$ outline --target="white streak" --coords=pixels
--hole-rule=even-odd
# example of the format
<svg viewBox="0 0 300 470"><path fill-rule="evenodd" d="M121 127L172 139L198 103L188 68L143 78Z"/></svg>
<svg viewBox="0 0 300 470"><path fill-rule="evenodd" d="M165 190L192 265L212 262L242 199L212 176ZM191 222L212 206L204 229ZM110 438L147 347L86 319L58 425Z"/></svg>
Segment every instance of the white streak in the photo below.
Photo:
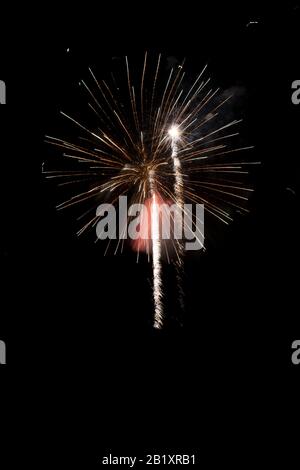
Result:
<svg viewBox="0 0 300 470"><path fill-rule="evenodd" d="M171 156L173 161L173 167L175 175L175 180L174 189L175 199L176 203L180 210L182 217L179 219L182 220L184 215L184 208L183 185L183 179L181 169L181 164L180 160L178 156L178 139L180 138L180 134L179 130L177 126L172 126L169 131L169 135L171 136L171 148L172 152ZM175 264L176 269L176 273L177 285L179 297L179 301L181 309L184 310L184 292L182 286L182 276L183 262L184 248L182 239L176 239L177 247L177 260ZM182 231L183 227L181 227L181 232L183 237Z"/></svg>
<svg viewBox="0 0 300 470"><path fill-rule="evenodd" d="M162 283L161 274L162 270L161 261L161 245L159 225L159 209L158 204L157 197L155 193L155 187L153 171L150 171L149 179L151 198L151 230L152 252L153 281L153 287L154 309L155 309L154 316L154 327L158 329L162 328L163 320L162 288Z"/></svg>

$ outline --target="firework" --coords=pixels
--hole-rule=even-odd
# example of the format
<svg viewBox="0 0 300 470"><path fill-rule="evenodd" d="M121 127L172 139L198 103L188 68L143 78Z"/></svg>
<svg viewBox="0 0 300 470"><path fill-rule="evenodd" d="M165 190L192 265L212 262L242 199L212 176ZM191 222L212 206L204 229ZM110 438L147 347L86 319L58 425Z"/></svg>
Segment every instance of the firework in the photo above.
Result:
<svg viewBox="0 0 300 470"><path fill-rule="evenodd" d="M80 111L80 117L60 113L78 128L78 139L68 138L47 137L47 141L60 149L71 164L70 169L63 171L47 171L47 178L55 178L66 188L74 188L74 192L57 207L61 209L80 204L87 207L81 218L83 222L78 234L94 227L99 219L96 210L101 198L115 203L121 195L128 195L133 203L145 203L150 197L151 213L151 225L150 244L146 246L148 254L152 251L154 314L154 327L160 328L164 321L162 274L162 254L166 254L167 260L175 265L180 302L183 307L183 292L181 280L183 267L184 244L182 240L172 240L176 258L169 256L168 244L163 242L160 235L159 200L174 202L183 212L185 202L204 204L206 212L226 224L231 221L234 211L246 211L244 204L252 190L242 181L248 172L247 167L255 162L236 160L241 151L250 148L233 145L233 141L239 133L229 131L241 121L235 120L224 121L223 108L231 97L209 87L210 79L203 79L206 68L187 86L183 62L166 72L161 54L153 65L146 52L140 72L132 73L127 56L123 66L124 75L111 73L109 80L98 80L95 73L90 68L88 79L81 81L81 88L86 95L88 115L86 121ZM115 252L125 244L119 240ZM137 258L142 245L138 244Z"/></svg>

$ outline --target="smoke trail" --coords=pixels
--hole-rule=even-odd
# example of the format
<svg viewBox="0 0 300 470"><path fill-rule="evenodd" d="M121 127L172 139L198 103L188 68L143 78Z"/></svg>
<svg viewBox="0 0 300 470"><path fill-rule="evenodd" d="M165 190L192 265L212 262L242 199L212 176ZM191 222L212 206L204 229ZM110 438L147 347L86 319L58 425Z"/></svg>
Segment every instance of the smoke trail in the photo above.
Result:
<svg viewBox="0 0 300 470"><path fill-rule="evenodd" d="M176 203L180 210L182 218L181 216L180 220L183 220L184 212L183 178L181 168L181 163L178 157L178 145L179 131L177 127L173 126L169 131L171 138L171 148L172 152L171 156L173 161L173 167L175 175L174 191ZM179 304L182 311L184 310L184 291L182 285L183 261L184 251L184 247L182 238L176 240L177 248L177 258L175 262L176 276L178 292Z"/></svg>
<svg viewBox="0 0 300 470"><path fill-rule="evenodd" d="M158 203L157 198L155 191L154 171L152 169L149 173L149 180L151 199L151 230L152 252L153 281L153 287L154 309L155 309L154 316L154 327L158 329L162 328L163 322L163 315L162 292L162 283L161 274L162 270L161 261L161 247L160 234L159 211Z"/></svg>

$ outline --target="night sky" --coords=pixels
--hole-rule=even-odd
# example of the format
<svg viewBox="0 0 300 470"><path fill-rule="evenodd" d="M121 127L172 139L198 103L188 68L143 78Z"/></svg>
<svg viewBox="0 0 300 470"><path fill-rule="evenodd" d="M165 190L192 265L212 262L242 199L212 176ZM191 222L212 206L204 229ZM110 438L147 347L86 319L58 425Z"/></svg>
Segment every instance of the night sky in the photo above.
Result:
<svg viewBox="0 0 300 470"><path fill-rule="evenodd" d="M72 462L81 461L84 468L96 468L95 462L108 448L118 454L150 449L198 449L200 456L210 459L211 467L222 454L221 462L238 464L237 447L255 463L255 454L264 449L261 461L269 463L269 448L265 441L265 433L274 432L273 445L280 445L282 429L288 428L296 408L294 397L298 370L291 362L291 344L299 335L299 312L296 279L299 260L297 182L299 178L299 130L300 108L291 102L291 83L299 78L299 39L300 9L296 2L272 8L242 4L239 8L212 6L145 3L137 7L108 2L101 6L84 4L64 11L57 7L27 7L17 13L8 13L9 32L1 31L0 79L7 83L7 106L0 106L2 171L1 192L1 297L0 338L7 343L7 366L3 372L8 421L7 438L16 438L25 462L32 452L35 459L72 469ZM186 68L195 75L207 63L214 82L224 89L235 87L244 90L235 112L243 117L246 142L255 146L251 158L262 163L251 176L256 191L251 199L249 215L237 217L228 228L216 223L206 227L207 251L187 256L185 269L186 315L183 329L172 324L162 332L152 329L151 266L143 258L138 265L133 253L103 257L103 250L90 234L77 239L74 212L56 212L58 192L55 185L46 183L41 167L51 153L44 141L46 134L55 135L61 123L60 110L76 109L76 86L91 65L106 74L112 57L133 56L142 58L146 49L155 54L161 52L172 60L186 58ZM171 312L174 287L166 282ZM254 425L255 438L245 434ZM33 430L27 433L28 423L33 423ZM280 418L284 420L282 428L277 424Z"/></svg>

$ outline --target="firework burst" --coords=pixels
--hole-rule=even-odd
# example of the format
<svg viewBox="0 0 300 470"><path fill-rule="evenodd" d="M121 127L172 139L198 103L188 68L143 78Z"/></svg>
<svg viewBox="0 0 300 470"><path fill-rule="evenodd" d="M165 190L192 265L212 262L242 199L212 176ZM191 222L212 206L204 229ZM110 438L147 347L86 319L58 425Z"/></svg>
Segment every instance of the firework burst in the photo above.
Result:
<svg viewBox="0 0 300 470"><path fill-rule="evenodd" d="M128 195L133 203L142 203L151 200L151 236L146 252L152 252L154 314L154 327L161 328L164 320L162 274L162 252L164 248L168 261L175 264L180 304L183 308L182 280L184 245L182 240L172 240L176 259L170 259L167 245L163 246L160 234L158 200L173 202L183 211L185 202L204 204L206 212L224 223L229 223L235 210L245 211L245 204L252 189L243 184L243 176L248 173L248 166L254 163L236 159L242 150L251 148L232 144L239 133L230 131L241 121L233 120L224 121L224 106L232 96L223 96L221 90L210 87L210 78L205 78L206 68L188 85L185 77L184 62L166 71L161 54L153 63L146 52L140 71L132 73L127 56L122 64L118 77L112 72L108 80L98 80L93 70L89 69L88 79L81 81L81 87L86 95L90 124L78 117L61 112L62 116L78 128L78 140L47 136L47 142L61 149L64 156L72 165L65 171L46 171L46 177L59 180L59 185L74 187L74 193L58 206L58 210L79 204L89 204L82 218L84 222L77 234L81 234L96 225L100 217L95 211L101 197L114 203L123 195ZM115 252L121 243L119 239Z"/></svg>

